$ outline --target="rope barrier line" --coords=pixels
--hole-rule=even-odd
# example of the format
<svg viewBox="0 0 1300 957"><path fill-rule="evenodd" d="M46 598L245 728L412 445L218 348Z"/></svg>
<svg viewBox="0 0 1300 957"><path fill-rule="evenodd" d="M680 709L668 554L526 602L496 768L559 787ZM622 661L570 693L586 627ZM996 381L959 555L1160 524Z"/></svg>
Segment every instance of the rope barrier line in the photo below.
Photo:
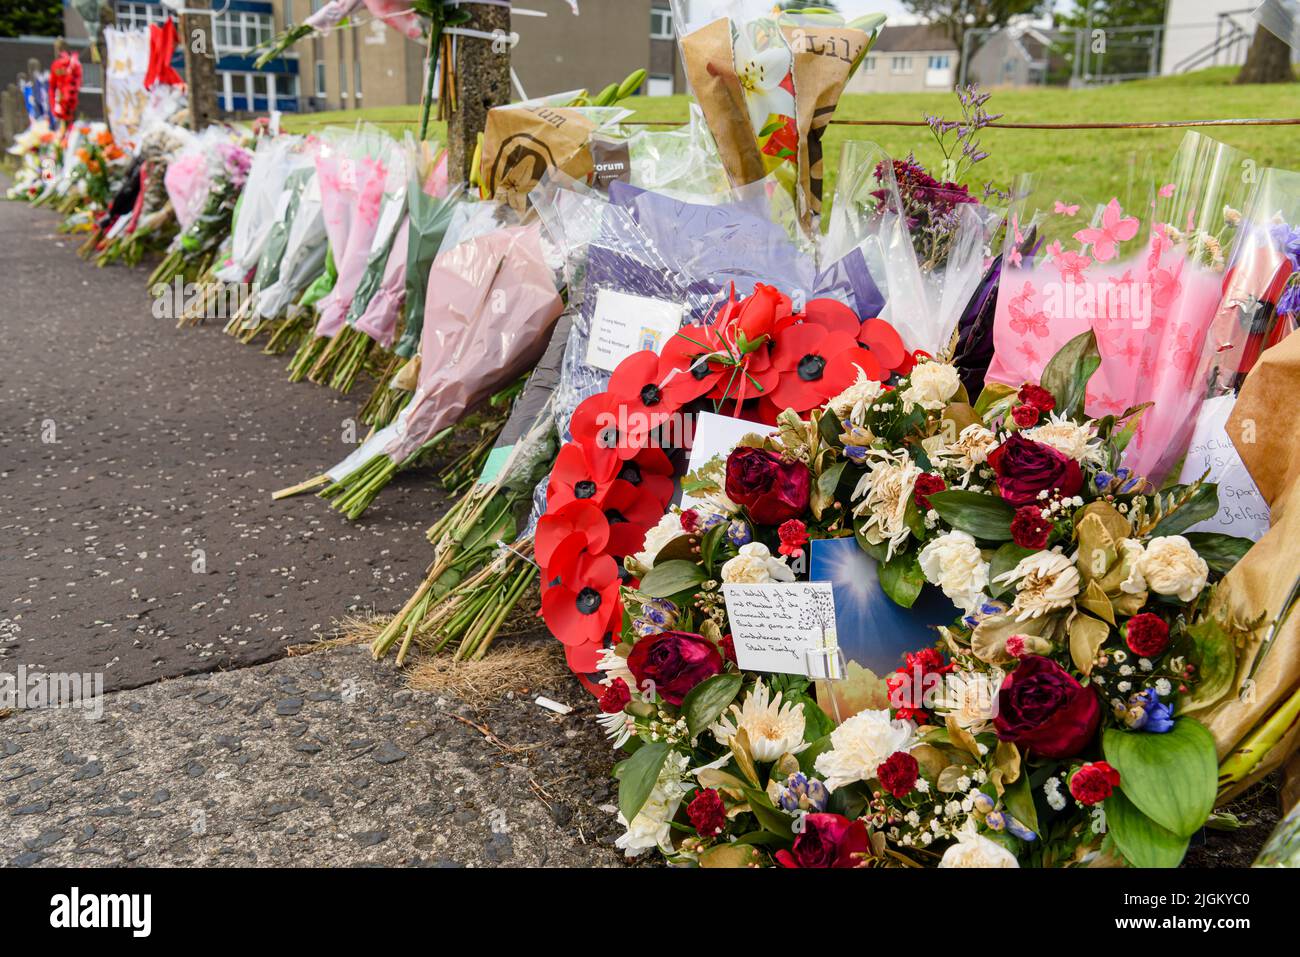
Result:
<svg viewBox="0 0 1300 957"><path fill-rule="evenodd" d="M1265 127L1300 126L1300 118L1229 118L1227 119L1109 123L1104 122L1072 124L1064 123L995 123L988 125L985 129L1030 130L1054 130L1058 131L1081 130L1172 129L1206 127ZM922 120L832 120L831 125L853 126L906 127L923 128L929 125ZM621 125L636 126L679 127L686 124L687 120L675 121L624 120ZM370 119L365 122L379 125L392 124L413 124L416 120L388 119ZM303 120L312 117L310 113L298 114Z"/></svg>

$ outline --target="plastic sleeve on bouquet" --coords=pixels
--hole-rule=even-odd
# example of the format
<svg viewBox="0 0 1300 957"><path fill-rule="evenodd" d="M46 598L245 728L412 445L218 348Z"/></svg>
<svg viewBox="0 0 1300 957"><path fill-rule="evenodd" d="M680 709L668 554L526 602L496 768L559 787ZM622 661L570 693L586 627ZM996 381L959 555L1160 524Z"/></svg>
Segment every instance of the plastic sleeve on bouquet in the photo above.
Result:
<svg viewBox="0 0 1300 957"><path fill-rule="evenodd" d="M539 224L498 229L459 244L439 255L431 270L422 337L420 382L409 407L402 436L384 450L394 461L402 462L441 430L459 420L467 410L530 368L542 354L562 304L541 249Z"/></svg>
<svg viewBox="0 0 1300 957"><path fill-rule="evenodd" d="M384 348L390 348L396 339L398 322L401 317L406 291L406 267L409 236L408 220L404 218L394 234L384 273L378 289L361 316L356 321L356 328L366 334Z"/></svg>
<svg viewBox="0 0 1300 957"><path fill-rule="evenodd" d="M232 225L232 260L217 271L217 278L224 282L240 282L255 267L271 229L277 220L278 202L284 191L287 178L293 168L289 161L289 155L300 143L297 137L285 136L276 138L264 137L259 143L240 197L239 214Z"/></svg>

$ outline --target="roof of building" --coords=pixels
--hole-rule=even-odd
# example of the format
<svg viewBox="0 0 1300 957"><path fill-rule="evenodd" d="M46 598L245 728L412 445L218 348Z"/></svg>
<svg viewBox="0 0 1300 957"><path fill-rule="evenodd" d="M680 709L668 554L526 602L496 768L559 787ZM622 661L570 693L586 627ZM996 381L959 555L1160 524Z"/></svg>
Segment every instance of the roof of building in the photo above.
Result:
<svg viewBox="0 0 1300 957"><path fill-rule="evenodd" d="M872 48L872 52L885 53L956 51L957 47L948 37L941 27L929 24L914 24L915 25L888 26L884 27Z"/></svg>

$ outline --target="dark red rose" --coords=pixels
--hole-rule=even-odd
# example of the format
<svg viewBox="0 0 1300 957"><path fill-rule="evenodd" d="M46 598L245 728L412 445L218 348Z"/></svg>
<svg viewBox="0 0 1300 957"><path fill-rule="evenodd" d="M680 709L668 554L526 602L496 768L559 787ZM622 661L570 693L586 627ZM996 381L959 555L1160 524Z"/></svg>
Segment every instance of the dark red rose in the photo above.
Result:
<svg viewBox="0 0 1300 957"><path fill-rule="evenodd" d="M1051 392L1041 386L1033 384L1024 384L1018 392L1018 398L1020 402L1035 409L1040 413L1045 414L1050 412L1055 408L1056 402L1055 398Z"/></svg>
<svg viewBox="0 0 1300 957"><path fill-rule="evenodd" d="M742 446L732 451L727 462L725 489L727 496L734 502L745 507L755 522L762 525L779 525L785 521L803 514L809 503L811 483L811 472L802 462L785 460L778 454L770 451Z"/></svg>
<svg viewBox="0 0 1300 957"><path fill-rule="evenodd" d="M914 486L913 497L916 505L923 511L929 511L931 507L929 496L945 490L947 488L946 483L941 476L931 473L924 473L917 478Z"/></svg>
<svg viewBox="0 0 1300 957"><path fill-rule="evenodd" d="M1013 743L1041 757L1064 758L1079 754L1095 736L1101 717L1101 709L1097 696L1091 688L1085 688L1071 675L1051 659L1038 655L1027 655L1021 659L1016 669L1004 679L997 700L998 710L993 722L999 739Z"/></svg>
<svg viewBox="0 0 1300 957"><path fill-rule="evenodd" d="M712 837L718 835L724 829L726 818L725 806L717 790L710 789L697 790L693 799L687 806L687 817L702 837Z"/></svg>
<svg viewBox="0 0 1300 957"><path fill-rule="evenodd" d="M702 681L722 671L723 662L721 654L713 643L697 634L669 631L642 639L636 643L628 657L628 666L636 679L637 688L647 692L651 690L671 705L678 706L689 691Z"/></svg>
<svg viewBox="0 0 1300 957"><path fill-rule="evenodd" d="M1032 406L1023 404L1015 407L1012 411L1012 418L1016 425L1023 429L1030 428L1037 424L1039 417L1039 410Z"/></svg>
<svg viewBox="0 0 1300 957"><path fill-rule="evenodd" d="M791 849L778 851L775 856L778 863L785 868L851 868L858 867L871 848L865 824L859 820L851 820L838 814L814 813L803 817L804 830L796 836Z"/></svg>
<svg viewBox="0 0 1300 957"><path fill-rule="evenodd" d="M1042 508L1038 505L1025 505L1017 509L1011 523L1010 529L1014 543L1024 548L1033 549L1042 549L1046 547L1054 527L1052 522L1042 517Z"/></svg>
<svg viewBox="0 0 1300 957"><path fill-rule="evenodd" d="M605 687L598 700L601 711L606 714L613 714L622 712L631 699L631 694L624 678L618 677L613 680L611 684Z"/></svg>
<svg viewBox="0 0 1300 957"><path fill-rule="evenodd" d="M1051 447L1028 439L1019 434L1013 434L989 455L987 461L997 475L997 484L1003 499L1016 506L1026 505L1039 501L1039 491L1057 492L1062 497L1074 495L1083 486L1082 474L1078 464Z"/></svg>
<svg viewBox="0 0 1300 957"><path fill-rule="evenodd" d="M721 651L726 661L736 665L737 662L733 636L729 633L722 637L721 642Z"/></svg>
<svg viewBox="0 0 1300 957"><path fill-rule="evenodd" d="M1142 613L1129 619L1126 630L1126 642L1132 652L1142 658L1154 658L1166 650L1169 643L1169 628L1166 622L1157 615L1150 613Z"/></svg>
<svg viewBox="0 0 1300 957"><path fill-rule="evenodd" d="M883 788L895 797L901 799L913 790L919 774L919 766L917 760L911 755L905 752L895 752L877 768L877 779Z"/></svg>
<svg viewBox="0 0 1300 957"><path fill-rule="evenodd" d="M1085 805L1094 805L1100 803L1112 795L1114 788L1120 784L1120 774L1104 760L1083 765L1070 776L1068 786L1071 794L1076 800Z"/></svg>

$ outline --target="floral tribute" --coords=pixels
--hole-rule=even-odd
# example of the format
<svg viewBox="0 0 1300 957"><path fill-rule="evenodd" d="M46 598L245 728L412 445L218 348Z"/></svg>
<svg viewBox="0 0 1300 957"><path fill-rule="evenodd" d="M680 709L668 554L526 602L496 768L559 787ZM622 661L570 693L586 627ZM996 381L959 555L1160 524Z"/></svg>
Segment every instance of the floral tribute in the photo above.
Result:
<svg viewBox="0 0 1300 957"><path fill-rule="evenodd" d="M903 361L861 340L856 353L827 355L823 371L851 367L824 401L780 411L767 435L749 435L732 453L684 477L696 507L668 509L634 553L610 554L611 524L600 522L627 462L662 480L669 472L649 436L629 428L613 449L593 442L589 409L576 416L570 465L552 477L553 506L537 532L547 621L569 649L598 670L599 721L624 758L616 765L623 850L629 857L656 850L675 863L708 867L1071 866L1120 862L1136 866L1175 866L1214 808L1217 768L1214 740L1195 715L1230 693L1241 627L1206 614L1211 590L1251 543L1189 529L1217 509L1217 489L1204 481L1156 489L1121 463L1143 410L1093 420L1082 412L1088 382L1101 361L1091 332L1068 342L1033 384L991 387L972 402L952 365L920 354ZM723 594L725 583L794 582L803 576L802 552L816 539L851 536L879 565L881 586L896 604L911 607L924 588L939 588L961 612L889 679L890 707L831 720L809 678L740 671ZM848 334L808 313L795 318L774 297L761 325L743 331L748 299L733 310L737 323L687 332L658 362L634 356L617 373L606 402L668 412L709 393L742 406L755 400L719 383L745 381L804 403L811 389L787 354ZM682 368L691 387L654 389Z"/></svg>
<svg viewBox="0 0 1300 957"><path fill-rule="evenodd" d="M777 425L781 408L806 413L846 390L859 376L880 383L915 363L892 327L877 318L862 320L849 308L833 300L811 300L797 313L789 296L760 283L750 297L736 298L734 290L710 324L684 327L658 354L647 349L625 358L612 374L607 390L579 404L570 423L571 440L561 448L547 486L547 510L537 523L534 557L543 572L542 615L565 647L569 665L580 674L593 673L611 634L617 635L625 625L620 576L624 561L636 570L643 543L663 540L665 512L674 492L675 461L695 412L714 411L754 421L757 427ZM732 491L762 517L796 518L806 509L809 493L807 468L780 463L778 455L751 463ZM715 526L717 512L670 513L675 532L702 535ZM798 549L800 534L797 522L786 529L781 549ZM764 486L768 458L775 477Z"/></svg>

